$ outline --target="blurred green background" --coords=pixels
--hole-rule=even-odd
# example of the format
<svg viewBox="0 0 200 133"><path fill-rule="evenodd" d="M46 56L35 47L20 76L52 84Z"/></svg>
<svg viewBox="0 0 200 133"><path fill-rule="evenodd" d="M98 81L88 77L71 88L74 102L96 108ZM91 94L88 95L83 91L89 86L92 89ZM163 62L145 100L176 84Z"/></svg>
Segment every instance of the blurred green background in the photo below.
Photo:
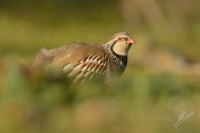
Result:
<svg viewBox="0 0 200 133"><path fill-rule="evenodd" d="M91 133L166 133L170 132L183 133L200 133L200 115L200 74L200 41L199 37L200 33L200 0L194 0L113 0L31 0L27 1L23 0L1 0L0 3L0 112L0 133ZM89 85L75 88L70 88L61 82L53 82L42 78L40 74L31 72L30 67L33 60L38 50L43 47L50 49L62 45L73 42L83 41L88 42L96 42L102 44L106 43L112 35L121 31L127 31L137 43L131 49L129 53L129 60L127 68L116 88L109 88L105 89L94 83ZM182 111L193 112L193 116L178 127L174 127Z"/></svg>

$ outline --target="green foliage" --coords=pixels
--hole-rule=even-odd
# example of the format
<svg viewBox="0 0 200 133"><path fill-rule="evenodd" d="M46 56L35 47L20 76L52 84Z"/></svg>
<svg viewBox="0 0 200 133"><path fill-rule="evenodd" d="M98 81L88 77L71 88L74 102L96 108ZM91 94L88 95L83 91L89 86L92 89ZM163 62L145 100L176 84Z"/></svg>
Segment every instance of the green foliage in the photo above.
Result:
<svg viewBox="0 0 200 133"><path fill-rule="evenodd" d="M97 1L91 0L19 0L1 0L0 3L0 102L0 133L92 133L127 133L131 132L144 133L166 133L170 132L183 133L191 132L196 133L200 132L199 123L200 85L199 68L198 62L200 55L199 48L199 26L199 17L200 9L198 0L183 1L178 0L158 1L152 0L144 1L134 0L130 1L120 0L115 1L111 0L101 0ZM45 75L39 72L32 72L30 65L38 50L43 47L48 49L76 41L81 41L103 43L107 42L110 36L119 31L126 31L130 33L137 43L131 50L127 69L118 84L112 88L106 88L95 82L82 86L71 86L63 79L56 79L51 75ZM194 114L191 118L176 128L174 126L180 114L184 110L187 112L193 112Z"/></svg>
<svg viewBox="0 0 200 133"><path fill-rule="evenodd" d="M195 133L199 132L198 106L200 93L199 77L187 79L187 77L181 76L175 77L170 74L161 74L140 72L129 69L128 73L135 75L133 76L124 75L120 82L113 88L106 88L96 83L92 83L79 86L71 86L66 82L62 80L57 81L55 78L47 77L40 73L33 72L28 64L24 63L17 63L18 61L9 59L13 61L5 62L1 66L0 80L1 79L0 102L1 117L0 122L0 132L5 133L17 132L21 133L29 132L36 133L40 132L44 133L48 132L103 132L107 133L122 132L138 132L136 131L152 133L161 132L166 133L169 131L187 133L190 129ZM178 118L179 113L184 110L196 113L188 121L176 128L174 126Z"/></svg>

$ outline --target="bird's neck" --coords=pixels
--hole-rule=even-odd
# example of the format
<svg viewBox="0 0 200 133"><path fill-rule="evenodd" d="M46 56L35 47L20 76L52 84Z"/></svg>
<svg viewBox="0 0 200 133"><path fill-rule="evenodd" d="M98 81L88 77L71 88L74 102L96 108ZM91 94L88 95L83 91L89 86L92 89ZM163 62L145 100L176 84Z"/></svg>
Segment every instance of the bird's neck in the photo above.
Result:
<svg viewBox="0 0 200 133"><path fill-rule="evenodd" d="M116 42L117 41L111 41L106 44L102 46L104 47L104 48L110 55L115 56L118 58L125 57L127 57L127 54L122 54L124 55L118 54L116 53L113 48L114 48L114 46Z"/></svg>
<svg viewBox="0 0 200 133"><path fill-rule="evenodd" d="M121 72L121 69L123 72L127 64L127 56L125 55L120 55L115 53L111 47L113 46L109 44L106 44L104 45L103 46L108 53L111 58L111 61L114 63L118 64L118 70L119 68Z"/></svg>

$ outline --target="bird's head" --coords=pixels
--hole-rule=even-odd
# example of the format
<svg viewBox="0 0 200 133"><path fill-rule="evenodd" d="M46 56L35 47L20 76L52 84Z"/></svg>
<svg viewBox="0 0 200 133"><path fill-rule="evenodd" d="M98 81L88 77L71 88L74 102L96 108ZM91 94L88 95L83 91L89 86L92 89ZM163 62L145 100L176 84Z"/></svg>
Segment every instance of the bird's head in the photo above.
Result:
<svg viewBox="0 0 200 133"><path fill-rule="evenodd" d="M126 56L127 55L130 48L132 44L135 44L135 41L131 38L129 34L125 32L122 32L118 33L112 36L112 37L108 43L111 50L112 51L117 54L120 55Z"/></svg>

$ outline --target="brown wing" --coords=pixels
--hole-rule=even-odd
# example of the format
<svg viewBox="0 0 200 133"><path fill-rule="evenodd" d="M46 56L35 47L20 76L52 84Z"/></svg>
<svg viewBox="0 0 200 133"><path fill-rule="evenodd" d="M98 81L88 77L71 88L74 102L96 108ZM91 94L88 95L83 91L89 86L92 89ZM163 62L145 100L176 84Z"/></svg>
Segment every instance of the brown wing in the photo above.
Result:
<svg viewBox="0 0 200 133"><path fill-rule="evenodd" d="M55 66L64 72L67 77L72 80L76 83L79 82L83 82L90 79L98 77L104 77L108 62L108 58L106 52L102 46L97 44L88 43L84 43L80 42L82 43L75 43L63 46L55 49L47 50L43 51L45 52L39 52L40 54L38 55L44 55L40 57L36 57L40 59L37 64L37 66L44 64L50 66Z"/></svg>
<svg viewBox="0 0 200 133"><path fill-rule="evenodd" d="M101 78L105 77L106 70L108 62L108 59L106 55L102 56L94 55L89 57L88 57L82 60L81 60L75 65L71 63L65 65L63 69L62 69L63 71L67 76L70 79L75 83L84 82L88 80L97 78Z"/></svg>

